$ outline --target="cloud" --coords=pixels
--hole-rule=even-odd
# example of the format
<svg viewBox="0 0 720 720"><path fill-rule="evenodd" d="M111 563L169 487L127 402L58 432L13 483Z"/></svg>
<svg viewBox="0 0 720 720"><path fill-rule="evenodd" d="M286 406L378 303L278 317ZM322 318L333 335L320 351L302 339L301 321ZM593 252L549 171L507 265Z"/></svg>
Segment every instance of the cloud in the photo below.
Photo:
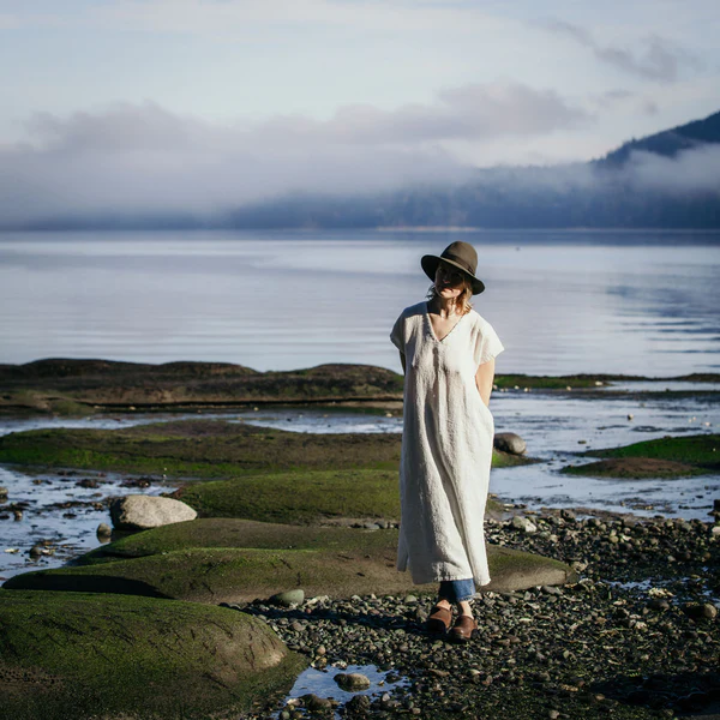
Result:
<svg viewBox="0 0 720 720"><path fill-rule="evenodd" d="M473 172L444 145L455 140L492 144L504 138L543 136L588 120L584 113L570 106L553 91L539 91L514 83L476 84L442 90L433 103L408 105L388 111L365 105L342 106L331 119L323 121L303 116L278 116L254 124L242 119L230 124L218 124L168 111L154 103L113 105L100 111L76 113L65 118L49 113L35 114L26 124L30 142L0 148L0 212L7 222L53 215L102 212L183 211L206 213L295 191L346 194L382 191L418 183L463 181Z"/></svg>
<svg viewBox="0 0 720 720"><path fill-rule="evenodd" d="M654 190L671 194L713 193L720 198L720 145L712 144L686 150L671 158L642 151L633 151L624 170L629 181L636 186L645 190Z"/></svg>
<svg viewBox="0 0 720 720"><path fill-rule="evenodd" d="M509 196L546 190L555 193L591 192L621 180L635 187L672 193L715 191L720 187L720 148L711 145L682 152L671 159L636 152L614 178L597 173L585 162L555 167L477 169L463 162L464 154L450 151L457 143L480 148L520 142L527 138L556 138L557 131L591 119L554 94L511 83L476 84L442 90L433 103L409 105L388 111L365 105L341 107L332 118L322 121L302 116L281 116L254 123L241 119L233 123L219 124L167 111L155 103L115 105L102 110L61 117L48 113L37 114L28 121L29 142L0 147L0 216L6 225L50 218L104 214L177 213L211 214L300 191L310 194L353 196L429 184L441 187L469 181L478 182Z"/></svg>
<svg viewBox="0 0 720 720"><path fill-rule="evenodd" d="M542 24L551 32L571 38L584 47L589 48L600 61L626 73L646 79L662 82L675 82L682 67L697 67L698 61L693 55L675 46L669 40L653 35L639 41L637 51L611 45L603 45L597 42L589 31L579 26L561 20L551 20Z"/></svg>

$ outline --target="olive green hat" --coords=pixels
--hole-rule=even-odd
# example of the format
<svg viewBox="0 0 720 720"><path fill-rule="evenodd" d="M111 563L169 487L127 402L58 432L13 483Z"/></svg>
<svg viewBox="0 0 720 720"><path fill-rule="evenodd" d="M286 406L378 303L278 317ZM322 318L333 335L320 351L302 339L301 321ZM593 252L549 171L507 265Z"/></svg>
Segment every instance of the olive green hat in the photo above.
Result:
<svg viewBox="0 0 720 720"><path fill-rule="evenodd" d="M441 261L457 268L466 274L471 282L473 295L484 292L485 284L475 276L477 265L477 253L473 246L463 241L456 241L449 245L440 256L426 255L421 258L421 266L428 277L434 281L437 268Z"/></svg>

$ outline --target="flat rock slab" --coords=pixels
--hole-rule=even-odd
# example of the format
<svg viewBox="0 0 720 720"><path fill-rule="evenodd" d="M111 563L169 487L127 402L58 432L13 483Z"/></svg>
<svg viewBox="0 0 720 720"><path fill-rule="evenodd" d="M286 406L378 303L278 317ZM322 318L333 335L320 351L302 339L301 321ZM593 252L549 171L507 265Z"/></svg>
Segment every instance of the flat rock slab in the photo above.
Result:
<svg viewBox="0 0 720 720"><path fill-rule="evenodd" d="M72 468L148 474L169 479L218 480L234 480L238 493L260 492L263 488L262 481L247 489L241 482L246 477L250 481L269 474L289 474L290 494L284 488L278 496L286 506L293 498L292 490L301 481L304 488L316 471L344 471L347 475L356 470L387 472L392 477L385 490L397 497L397 472L400 460L401 436L395 433L359 433L315 434L292 432L223 420L190 419L136 425L131 427L106 429L72 428L49 428L10 433L0 437L0 462L34 466ZM493 467L529 462L525 459L496 452L493 456ZM363 478L346 478L346 483L351 485L351 498L359 502L358 482ZM268 494L264 493L256 499L261 508L269 502ZM323 494L337 498L329 486L322 489ZM231 515L227 508L221 507L214 514ZM211 499L218 500L217 491Z"/></svg>
<svg viewBox="0 0 720 720"><path fill-rule="evenodd" d="M249 708L255 698L288 691L305 661L290 651L261 621L239 612L192 603L136 597L73 593L11 592L0 589L0 717L18 720L99 717L108 718L179 718L232 717Z"/></svg>
<svg viewBox="0 0 720 720"><path fill-rule="evenodd" d="M27 573L10 578L3 587L7 589L35 589L138 594L216 604L221 602L240 603L268 597L295 588L302 588L307 596L328 595L337 598L368 594L390 594L435 590L435 585L415 586L408 573L400 573L394 568L398 534L396 530L362 531L338 528L302 528L234 520L216 520L208 519L152 530L109 546L89 557L96 564ZM488 555L492 583L484 589L498 591L513 591L541 585L555 585L573 581L576 573L560 561L489 544ZM120 545L118 554L135 553L134 559L107 561ZM192 546L198 542L207 543L209 547Z"/></svg>
<svg viewBox="0 0 720 720"><path fill-rule="evenodd" d="M251 402L286 402L385 399L402 399L403 380L401 375L387 369L368 365L326 364L307 369L276 372L259 372L250 368L228 363L181 361L155 365L120 361L50 358L18 365L0 365L0 407L26 407L47 412L52 411L59 400L90 406L137 409L191 405L234 406Z"/></svg>
<svg viewBox="0 0 720 720"><path fill-rule="evenodd" d="M564 468L562 472L570 474L625 479L660 478L671 478L717 472L720 468L720 434L707 434L660 438L614 448L607 448L587 451L580 457L598 457L603 459L597 462Z"/></svg>
<svg viewBox="0 0 720 720"><path fill-rule="evenodd" d="M706 472L694 466L670 460L638 457L627 457L602 460L578 466L570 466L563 469L562 473L594 477L607 477L617 479L674 478L697 475Z"/></svg>
<svg viewBox="0 0 720 720"><path fill-rule="evenodd" d="M190 522L178 523L130 535L92 551L80 557L76 562L83 565L122 559L130 559L194 548L231 548L333 550L341 551L350 550L361 552L394 551L398 535L396 530L366 530L354 528L289 525L231 518L203 518Z"/></svg>

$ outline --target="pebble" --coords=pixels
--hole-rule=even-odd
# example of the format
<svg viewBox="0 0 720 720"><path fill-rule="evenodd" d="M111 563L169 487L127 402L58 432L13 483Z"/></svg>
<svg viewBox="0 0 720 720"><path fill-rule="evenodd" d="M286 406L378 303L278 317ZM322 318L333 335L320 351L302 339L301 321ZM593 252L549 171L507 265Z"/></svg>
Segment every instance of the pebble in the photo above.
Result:
<svg viewBox="0 0 720 720"><path fill-rule="evenodd" d="M333 677L335 681L341 689L350 692L355 692L367 689L372 685L368 677L360 673L339 673Z"/></svg>
<svg viewBox="0 0 720 720"><path fill-rule="evenodd" d="M517 515L511 520L512 527L513 527L526 533L534 533L537 531L537 527L527 518Z"/></svg>
<svg viewBox="0 0 720 720"><path fill-rule="evenodd" d="M280 605L288 607L301 604L305 598L304 589L298 588L273 595L269 600L270 604Z"/></svg>
<svg viewBox="0 0 720 720"><path fill-rule="evenodd" d="M681 715L683 702L702 704L720 682L716 661L720 653L720 624L717 619L720 548L708 522L626 517L605 513L579 519L572 511L546 510L531 516L536 533L520 531L514 522L486 519L486 536L490 542L562 560L578 569L579 581L562 586L541 586L511 593L483 592L473 605L479 627L478 636L462 647L427 635L423 622L434 601L434 594L358 595L343 599L324 597L320 603L309 599L292 608L256 601L242 609L270 624L290 647L333 674L344 674L347 667L373 665L388 672L385 685L397 680L386 695L356 695L336 712L344 718L417 716L423 718L450 717L549 717L554 710L559 718L601 717L628 706L628 697L645 708L643 717L659 716L661 708ZM283 712L298 713L287 706L269 709L255 718L278 717ZM669 555L681 560L668 566ZM326 705L318 714L333 712Z"/></svg>

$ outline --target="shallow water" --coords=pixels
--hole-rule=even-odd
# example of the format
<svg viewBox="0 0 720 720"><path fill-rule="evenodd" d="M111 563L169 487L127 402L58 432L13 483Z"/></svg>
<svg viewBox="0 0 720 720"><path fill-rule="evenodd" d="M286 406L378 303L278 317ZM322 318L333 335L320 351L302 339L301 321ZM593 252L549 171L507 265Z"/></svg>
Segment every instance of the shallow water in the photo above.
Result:
<svg viewBox="0 0 720 720"><path fill-rule="evenodd" d="M716 395L677 396L660 393L637 397L595 395L592 399L578 393L544 394L534 392L512 391L494 393L491 403L497 432L514 431L527 441L529 456L542 460L538 464L493 470L489 490L505 501L525 503L528 507L583 507L651 516L657 514L708 521L714 498L720 498L720 473L670 480L644 480L622 481L561 475L557 471L566 464L582 462L576 454L591 448L612 447L664 436L717 432L720 427L720 404ZM125 476L109 473L104 477L88 471L66 478L55 472L31 474L18 468L0 464L0 485L9 488L8 503L27 502L22 520L0 519L0 577L8 577L29 568L58 566L70 557L98 546L95 530L100 522L110 522L109 513L89 506L47 509L49 503L98 501L104 497L139 492L157 494L169 488L155 481L146 489L120 487ZM42 427L114 428L173 419L222 418L232 422L244 422L291 431L317 433L362 432L401 433L401 417L335 410L330 412L305 408L278 407L236 412L137 414L130 417L107 415L76 419L52 418L0 419L0 434ZM31 547L46 538L58 546L57 555L32 561L27 554ZM96 477L101 484L98 488L80 488L76 481ZM18 553L5 553L5 549L17 549Z"/></svg>
<svg viewBox="0 0 720 720"><path fill-rule="evenodd" d="M388 675L397 675L394 670L382 671L374 665L348 665L344 667L328 666L324 671L310 667L300 674L291 690L284 700L284 704L311 693L323 698L335 700L342 704L347 702L357 695L379 696L387 692L392 693L393 689L402 687L408 684L408 679L401 677L395 682L388 682ZM358 673L367 677L370 682L370 687L364 690L357 690L350 692L342 690L334 679L339 673ZM340 716L337 712L332 715L339 720Z"/></svg>

